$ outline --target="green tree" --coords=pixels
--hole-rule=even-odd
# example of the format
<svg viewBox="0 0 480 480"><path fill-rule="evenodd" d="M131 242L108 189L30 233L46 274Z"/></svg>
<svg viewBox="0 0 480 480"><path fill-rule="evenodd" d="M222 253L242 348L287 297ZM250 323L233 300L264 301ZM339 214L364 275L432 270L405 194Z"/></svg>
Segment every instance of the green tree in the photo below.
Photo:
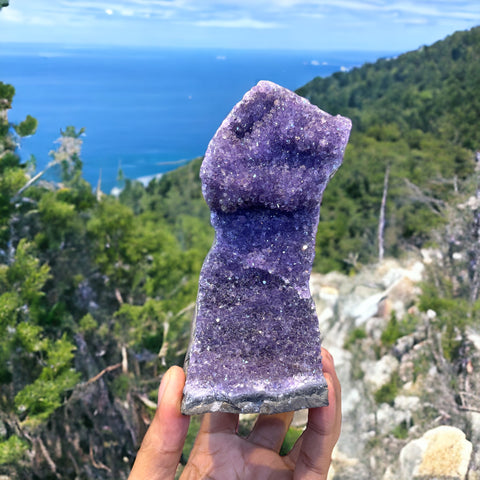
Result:
<svg viewBox="0 0 480 480"><path fill-rule="evenodd" d="M45 315L45 295L43 290L47 282L51 278L49 266L41 265L35 254L34 246L22 239L17 247L13 263L9 266L2 266L0 277L0 380L7 395L1 397L1 410L7 414L9 419L4 421L10 422L29 421L34 426L38 420L45 420L61 405L63 394L78 382L79 376L72 369L72 363L74 346L65 335L56 339L47 336L43 326ZM11 424L12 432L17 429ZM17 410L12 410L14 403Z"/></svg>
<svg viewBox="0 0 480 480"><path fill-rule="evenodd" d="M38 124L37 120L33 117L29 115L27 115L26 119L18 124L14 128L17 134L22 137L33 135L36 131Z"/></svg>

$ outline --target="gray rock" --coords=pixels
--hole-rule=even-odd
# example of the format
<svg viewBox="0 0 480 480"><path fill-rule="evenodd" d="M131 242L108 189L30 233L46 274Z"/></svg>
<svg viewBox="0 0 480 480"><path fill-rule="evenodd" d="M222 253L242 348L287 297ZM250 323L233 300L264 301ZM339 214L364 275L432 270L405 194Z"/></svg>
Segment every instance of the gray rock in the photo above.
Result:
<svg viewBox="0 0 480 480"><path fill-rule="evenodd" d="M395 399L394 404L394 408L398 410L406 411L411 412L416 412L421 410L422 406L421 399L417 396L412 396L398 395Z"/></svg>
<svg viewBox="0 0 480 480"><path fill-rule="evenodd" d="M394 345L393 350L394 355L399 359L408 352L412 349L415 343L415 338L413 334L411 335L406 335L398 339L397 340Z"/></svg>
<svg viewBox="0 0 480 480"><path fill-rule="evenodd" d="M387 354L380 359L379 361L375 362L370 361L362 362L362 368L365 373L364 379L365 383L369 386L372 392L377 390L390 381L393 373L398 369L399 363L395 357L389 354Z"/></svg>
<svg viewBox="0 0 480 480"><path fill-rule="evenodd" d="M405 421L408 425L411 420L411 413L407 410L400 410L396 409L385 403L382 403L379 407L376 413L377 425L377 429L379 434L384 435L391 433L393 429Z"/></svg>
<svg viewBox="0 0 480 480"><path fill-rule="evenodd" d="M427 440L421 438L412 441L403 447L400 453L399 460L400 469L399 470L401 480L411 480L414 473L422 461L422 456L427 446Z"/></svg>

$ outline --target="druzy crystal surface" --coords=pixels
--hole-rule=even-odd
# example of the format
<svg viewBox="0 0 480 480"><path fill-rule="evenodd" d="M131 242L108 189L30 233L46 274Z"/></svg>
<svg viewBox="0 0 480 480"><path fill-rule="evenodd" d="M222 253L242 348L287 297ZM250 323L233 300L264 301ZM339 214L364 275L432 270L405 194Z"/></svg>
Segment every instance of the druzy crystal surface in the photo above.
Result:
<svg viewBox="0 0 480 480"><path fill-rule="evenodd" d="M191 341L185 364L187 377L182 405L182 413L189 414L217 411L274 413L323 406L328 403L326 382L322 372L321 340L314 303L310 295L309 284L322 195L327 183L341 163L351 128L350 119L328 114L294 93L271 82L261 81L247 93L226 118L210 142L200 171L203 195L211 211L211 221L216 233L215 241L202 267Z"/></svg>

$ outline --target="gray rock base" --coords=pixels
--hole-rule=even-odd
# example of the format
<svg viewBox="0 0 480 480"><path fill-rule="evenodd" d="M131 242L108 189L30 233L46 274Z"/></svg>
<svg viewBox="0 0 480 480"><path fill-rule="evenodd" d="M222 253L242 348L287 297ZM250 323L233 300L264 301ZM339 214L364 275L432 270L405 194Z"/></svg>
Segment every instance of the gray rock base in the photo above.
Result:
<svg viewBox="0 0 480 480"><path fill-rule="evenodd" d="M186 415L193 415L214 412L241 413L251 413L272 414L311 408L323 407L328 405L328 389L325 387L318 389L311 388L277 396L268 396L264 395L252 396L241 396L236 398L224 399L210 397L201 399L186 395L183 399L181 409L182 413Z"/></svg>

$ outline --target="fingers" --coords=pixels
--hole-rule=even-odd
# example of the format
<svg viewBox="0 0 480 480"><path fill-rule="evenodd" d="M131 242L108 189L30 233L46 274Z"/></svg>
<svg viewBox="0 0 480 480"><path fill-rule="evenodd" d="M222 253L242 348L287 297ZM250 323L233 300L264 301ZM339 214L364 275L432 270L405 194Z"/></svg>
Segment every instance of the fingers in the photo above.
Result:
<svg viewBox="0 0 480 480"><path fill-rule="evenodd" d="M323 480L327 478L333 449L339 437L341 428L341 387L335 372L331 355L323 349L324 374L328 387L328 394L329 406L309 410L308 424L298 443L289 455L291 460L296 463L294 479L311 480Z"/></svg>
<svg viewBox="0 0 480 480"><path fill-rule="evenodd" d="M181 367L171 367L164 376L160 385L158 407L156 413L139 450L129 480L173 480L180 458L188 429L190 418L181 414L180 407L185 379L185 375Z"/></svg>
<svg viewBox="0 0 480 480"><path fill-rule="evenodd" d="M278 453L280 450L287 431L293 418L293 412L287 412L283 413L270 415L260 415L257 420L253 429L248 437L249 441L255 444L272 450Z"/></svg>
<svg viewBox="0 0 480 480"><path fill-rule="evenodd" d="M209 413L204 415L201 426L199 432L203 434L206 433L212 434L219 433L236 433L238 425L239 415L231 413L223 413L220 412L216 413Z"/></svg>
<svg viewBox="0 0 480 480"><path fill-rule="evenodd" d="M337 378L336 372L334 366L334 361L332 356L329 351L322 347L321 351L322 357L322 368L324 373L328 373L334 377Z"/></svg>

